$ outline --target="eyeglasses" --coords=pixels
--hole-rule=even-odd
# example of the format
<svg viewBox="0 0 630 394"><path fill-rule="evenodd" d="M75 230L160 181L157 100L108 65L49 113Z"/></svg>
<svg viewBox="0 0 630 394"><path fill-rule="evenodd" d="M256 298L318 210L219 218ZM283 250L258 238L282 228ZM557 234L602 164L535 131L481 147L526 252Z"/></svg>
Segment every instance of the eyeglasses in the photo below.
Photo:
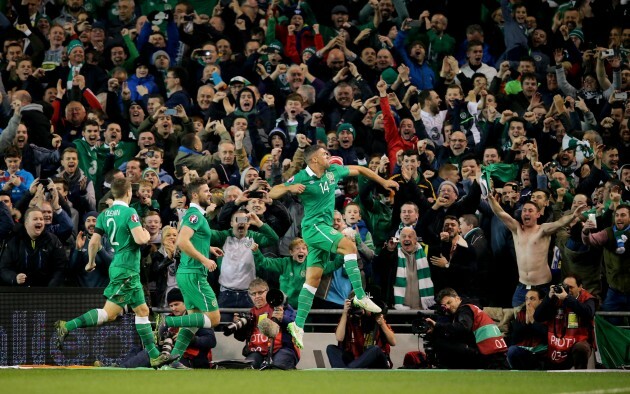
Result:
<svg viewBox="0 0 630 394"><path fill-rule="evenodd" d="M268 292L268 289L264 290L263 290L255 292L248 292L251 297L261 296Z"/></svg>

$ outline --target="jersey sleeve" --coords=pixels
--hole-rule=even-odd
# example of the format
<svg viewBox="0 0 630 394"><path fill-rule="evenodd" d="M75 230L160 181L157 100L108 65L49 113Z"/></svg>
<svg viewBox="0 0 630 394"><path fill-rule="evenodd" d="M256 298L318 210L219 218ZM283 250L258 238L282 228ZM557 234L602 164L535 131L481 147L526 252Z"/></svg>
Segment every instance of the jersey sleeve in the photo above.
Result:
<svg viewBox="0 0 630 394"><path fill-rule="evenodd" d="M182 220L181 227L185 226L190 228L195 231L199 228L202 219L203 220L207 220L200 213L194 212L190 212L186 214Z"/></svg>
<svg viewBox="0 0 630 394"><path fill-rule="evenodd" d="M99 214L97 218L97 221L95 227L95 233L96 233L102 236L104 233L105 235L105 230L104 215L100 214Z"/></svg>
<svg viewBox="0 0 630 394"><path fill-rule="evenodd" d="M302 171L299 172L290 178L285 182L284 181L284 186L290 186L296 184L300 184L302 179Z"/></svg>
<svg viewBox="0 0 630 394"><path fill-rule="evenodd" d="M349 168L345 166L342 166L334 164L330 166L330 169L335 175L336 180L339 181L348 176L349 176Z"/></svg>
<svg viewBox="0 0 630 394"><path fill-rule="evenodd" d="M130 231L137 227L141 226L141 222L139 216L136 211L135 209L131 208L129 210L129 219L127 224Z"/></svg>

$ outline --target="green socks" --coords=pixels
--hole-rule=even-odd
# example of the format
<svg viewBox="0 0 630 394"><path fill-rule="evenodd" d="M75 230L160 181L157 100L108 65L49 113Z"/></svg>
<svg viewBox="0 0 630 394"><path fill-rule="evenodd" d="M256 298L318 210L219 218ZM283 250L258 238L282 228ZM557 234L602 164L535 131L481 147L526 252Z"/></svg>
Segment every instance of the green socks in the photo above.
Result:
<svg viewBox="0 0 630 394"><path fill-rule="evenodd" d="M191 327L204 328L207 324L204 313L195 313L191 314L182 316L167 316L165 319L167 327ZM205 328L210 328L209 326Z"/></svg>
<svg viewBox="0 0 630 394"><path fill-rule="evenodd" d="M152 328L150 323L148 317L140 317L136 316L135 320L135 324L136 330L141 339L142 344L148 353L150 358L154 359L158 357L160 353L155 344L154 339Z"/></svg>
<svg viewBox="0 0 630 394"><path fill-rule="evenodd" d="M87 327L91 327L99 325L98 320L98 316L99 314L97 309L93 309L74 319L67 322L65 327L68 331L72 331L78 328Z"/></svg>
<svg viewBox="0 0 630 394"><path fill-rule="evenodd" d="M177 339L174 345L174 347L171 353L172 356L181 356L186 350L192 340L194 336L194 332L196 332L198 328L193 328L192 330L188 328L184 327L178 331Z"/></svg>
<svg viewBox="0 0 630 394"><path fill-rule="evenodd" d="M303 328L307 317L311 309L315 293L317 289L305 283L302 288L299 295L298 302L298 309L296 315L295 323L298 327Z"/></svg>
<svg viewBox="0 0 630 394"><path fill-rule="evenodd" d="M366 295L362 283L360 270L357 263L357 254L348 254L344 256L344 267L345 271L348 276L353 288L354 292L358 299L363 299Z"/></svg>

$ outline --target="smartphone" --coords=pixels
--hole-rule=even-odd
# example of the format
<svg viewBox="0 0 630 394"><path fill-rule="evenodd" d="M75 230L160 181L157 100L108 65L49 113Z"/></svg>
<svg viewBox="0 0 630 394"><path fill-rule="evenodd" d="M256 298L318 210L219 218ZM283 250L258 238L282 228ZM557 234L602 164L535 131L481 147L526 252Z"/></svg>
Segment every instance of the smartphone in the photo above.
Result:
<svg viewBox="0 0 630 394"><path fill-rule="evenodd" d="M194 15L184 15L183 18L184 21L189 22L194 20Z"/></svg>
<svg viewBox="0 0 630 394"><path fill-rule="evenodd" d="M628 96L627 92L618 92L613 94L615 95L613 96L615 100L627 100Z"/></svg>
<svg viewBox="0 0 630 394"><path fill-rule="evenodd" d="M183 196L184 196L182 191L178 191L177 193L176 191L176 197L179 199L183 198Z"/></svg>
<svg viewBox="0 0 630 394"><path fill-rule="evenodd" d="M414 20L410 22L409 21L408 26L411 28L420 28L422 24L422 22L418 20Z"/></svg>
<svg viewBox="0 0 630 394"><path fill-rule="evenodd" d="M249 193L248 197L251 198L261 198L263 197L263 193L259 191L253 191Z"/></svg>
<svg viewBox="0 0 630 394"><path fill-rule="evenodd" d="M179 164L175 166L175 170L176 174L183 176L183 165L181 164Z"/></svg>
<svg viewBox="0 0 630 394"><path fill-rule="evenodd" d="M606 49L601 52L601 57L604 58L612 57L616 54L615 53L614 49Z"/></svg>
<svg viewBox="0 0 630 394"><path fill-rule="evenodd" d="M39 184L40 184L45 188L47 188L51 182L50 178L44 178L46 179L41 179L39 180Z"/></svg>
<svg viewBox="0 0 630 394"><path fill-rule="evenodd" d="M242 224L247 223L248 223L249 219L248 217L244 216L237 216L236 219L236 223Z"/></svg>
<svg viewBox="0 0 630 394"><path fill-rule="evenodd" d="M170 116L174 116L178 113L177 112L175 109L169 108L164 111L165 116L166 115Z"/></svg>
<svg viewBox="0 0 630 394"><path fill-rule="evenodd" d="M153 157L154 155L154 151L147 151L146 153L146 157Z"/></svg>

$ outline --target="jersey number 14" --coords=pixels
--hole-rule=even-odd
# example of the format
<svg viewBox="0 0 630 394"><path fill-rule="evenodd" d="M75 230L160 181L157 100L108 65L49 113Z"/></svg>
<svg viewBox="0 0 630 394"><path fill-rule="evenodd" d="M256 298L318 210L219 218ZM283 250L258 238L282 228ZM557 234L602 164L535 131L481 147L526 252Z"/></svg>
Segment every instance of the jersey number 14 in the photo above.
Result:
<svg viewBox="0 0 630 394"><path fill-rule="evenodd" d="M319 184L322 194L325 194L329 192L329 186L328 182L323 182Z"/></svg>

